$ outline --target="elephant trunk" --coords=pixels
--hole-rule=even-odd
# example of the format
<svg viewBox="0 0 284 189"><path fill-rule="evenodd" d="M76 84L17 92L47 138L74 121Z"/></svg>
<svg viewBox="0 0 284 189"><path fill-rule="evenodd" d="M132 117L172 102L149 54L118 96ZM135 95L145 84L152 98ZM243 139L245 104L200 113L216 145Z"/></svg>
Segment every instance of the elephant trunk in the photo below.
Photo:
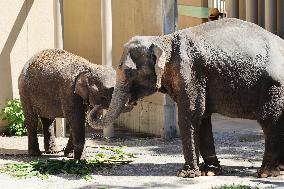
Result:
<svg viewBox="0 0 284 189"><path fill-rule="evenodd" d="M125 108L125 104L128 102L129 98L129 86L125 80L125 78L123 74L118 71L118 72L120 76L117 77L117 82L114 90L109 108L107 112L103 117L102 119L98 119L96 115L96 109L94 108L88 115L88 121L91 127L96 128L103 128L108 126L123 112Z"/></svg>

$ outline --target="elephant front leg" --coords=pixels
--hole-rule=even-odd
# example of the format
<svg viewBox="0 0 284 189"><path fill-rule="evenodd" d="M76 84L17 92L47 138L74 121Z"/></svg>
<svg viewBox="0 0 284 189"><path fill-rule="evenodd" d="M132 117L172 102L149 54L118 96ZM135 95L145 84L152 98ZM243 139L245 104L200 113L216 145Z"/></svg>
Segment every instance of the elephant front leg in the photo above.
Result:
<svg viewBox="0 0 284 189"><path fill-rule="evenodd" d="M201 176L201 173L199 169L198 164L199 154L197 153L199 149L198 150L198 145L196 145L195 137L194 136L196 131L194 127L191 123L193 123L189 119L189 115L185 108L179 106L178 113L178 122L180 129L180 133L182 141L182 145L185 162L185 163L182 169L177 172L177 176L179 177L190 178Z"/></svg>
<svg viewBox="0 0 284 189"><path fill-rule="evenodd" d="M44 143L44 147L46 154L53 154L58 152L58 150L56 146L55 140L55 136L54 129L55 119L50 119L41 117L41 120L43 125Z"/></svg>
<svg viewBox="0 0 284 189"><path fill-rule="evenodd" d="M199 136L200 144L200 153L204 161L199 167L201 171L201 175L204 176L209 176L220 175L222 171L222 169L219 163L218 159L216 155L214 141L212 129L211 119L211 115L207 117L203 118L202 121L200 128Z"/></svg>
<svg viewBox="0 0 284 189"><path fill-rule="evenodd" d="M69 158L75 157L74 156L74 147L72 134L72 130L70 130L70 134L66 147L64 151L64 156L68 157Z"/></svg>
<svg viewBox="0 0 284 189"><path fill-rule="evenodd" d="M74 159L80 160L81 159L85 159L84 149L85 141L85 118L84 109L77 106L75 111L73 115L71 117L67 118L67 123L70 125L71 129L71 138L73 139L74 151ZM72 147L71 142L69 137L69 147ZM68 148L68 143L67 146Z"/></svg>

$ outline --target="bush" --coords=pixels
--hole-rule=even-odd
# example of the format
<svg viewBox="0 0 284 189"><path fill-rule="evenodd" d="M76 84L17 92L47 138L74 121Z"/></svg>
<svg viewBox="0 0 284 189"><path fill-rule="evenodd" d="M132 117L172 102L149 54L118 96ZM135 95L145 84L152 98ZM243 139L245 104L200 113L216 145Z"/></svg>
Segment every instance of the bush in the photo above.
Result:
<svg viewBox="0 0 284 189"><path fill-rule="evenodd" d="M5 133L6 133L9 135L22 136L27 135L27 131L25 127L24 126L24 117L21 103L19 99L8 100L5 106L0 113L0 117L2 120L6 120L8 122L8 126Z"/></svg>

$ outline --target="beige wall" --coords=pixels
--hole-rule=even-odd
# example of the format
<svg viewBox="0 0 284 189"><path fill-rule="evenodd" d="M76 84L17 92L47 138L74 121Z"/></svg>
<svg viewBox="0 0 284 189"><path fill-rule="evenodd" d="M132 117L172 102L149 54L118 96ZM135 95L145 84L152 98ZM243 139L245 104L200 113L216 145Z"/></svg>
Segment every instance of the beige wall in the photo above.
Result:
<svg viewBox="0 0 284 189"><path fill-rule="evenodd" d="M190 16L186 16L178 14L178 29L184 29L186 28L195 26L203 23L208 21L208 19L206 18L198 18ZM184 5L198 7L208 7L208 0L177 0L177 4L180 5Z"/></svg>
<svg viewBox="0 0 284 189"><path fill-rule="evenodd" d="M123 45L132 37L136 35L159 35L163 34L163 25L162 4L162 0L112 0L113 18L113 65L117 65L120 59L123 49ZM146 97L144 101L149 101L161 105L163 104L163 99L160 94L155 94L150 97Z"/></svg>
<svg viewBox="0 0 284 189"><path fill-rule="evenodd" d="M113 65L117 65L120 59L123 49L123 45L132 37L136 35L163 35L163 23L162 0L112 0L113 18ZM164 119L164 99L162 94L157 93L144 99L143 102L140 103L129 113L122 114L117 121L118 124L126 127L138 132L145 132L157 135L163 135Z"/></svg>
<svg viewBox="0 0 284 189"><path fill-rule="evenodd" d="M54 0L0 0L0 10L1 14L0 21L0 100L0 107L1 109L7 99L18 98L18 77L25 62L35 53L42 49L55 47L54 15ZM100 10L100 0L64 0L64 48L89 60L101 65L101 43ZM113 64L116 65L121 56L123 45L131 37L135 35L161 35L163 30L162 5L162 0L113 0L112 4L113 10ZM123 124L130 125L135 131L138 128L147 128L150 124L151 128L138 130L147 132L150 129L153 133L159 134L163 123L163 95L157 94L145 99L132 113L123 115L119 122ZM137 123L131 125L129 121Z"/></svg>
<svg viewBox="0 0 284 189"><path fill-rule="evenodd" d="M127 42L130 38L136 35L161 35L163 31L162 2L161 0L112 0L113 18L113 64L117 65L123 50L123 44Z"/></svg>
<svg viewBox="0 0 284 189"><path fill-rule="evenodd" d="M23 66L30 57L41 49L50 48L54 48L54 42L53 1L49 0L0 0L0 34L1 32L0 39L0 108L2 109L7 99L18 98L18 77ZM0 122L0 126L5 123Z"/></svg>
<svg viewBox="0 0 284 189"><path fill-rule="evenodd" d="M101 64L101 30L100 23L101 19L100 12L100 0L64 0L64 48L69 51L79 55L97 64ZM112 0L113 35L113 64L116 68L123 50L123 45L132 37L136 35L161 35L163 31L162 0ZM130 113L124 114L118 119L118 123L136 131L153 133L159 135L161 134L161 129L163 126L163 95L159 94L156 94L148 97Z"/></svg>
<svg viewBox="0 0 284 189"><path fill-rule="evenodd" d="M63 0L64 8L64 49L81 56L97 64L101 64L101 33L100 0Z"/></svg>

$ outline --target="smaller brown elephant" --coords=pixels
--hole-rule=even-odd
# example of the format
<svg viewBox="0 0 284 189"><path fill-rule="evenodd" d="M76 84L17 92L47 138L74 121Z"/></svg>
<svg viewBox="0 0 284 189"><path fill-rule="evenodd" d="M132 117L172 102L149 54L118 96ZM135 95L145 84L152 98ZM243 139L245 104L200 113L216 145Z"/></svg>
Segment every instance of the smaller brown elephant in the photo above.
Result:
<svg viewBox="0 0 284 189"><path fill-rule="evenodd" d="M25 120L24 124L28 132L28 154L36 156L41 155L38 142L37 133L37 128L38 118L40 118L43 124L44 146L46 153L54 153L57 151L54 134L54 123L56 117L66 118L66 123L70 128L70 135L69 140L64 152L65 156L73 155L74 150L74 159L80 159L84 158L83 152L85 141L85 115L88 107L92 107L97 112L104 108L108 108L115 83L116 74L114 68L93 64L85 59L63 50L51 49L41 51L30 59L25 65L20 75L18 84L20 97L22 103Z"/></svg>

